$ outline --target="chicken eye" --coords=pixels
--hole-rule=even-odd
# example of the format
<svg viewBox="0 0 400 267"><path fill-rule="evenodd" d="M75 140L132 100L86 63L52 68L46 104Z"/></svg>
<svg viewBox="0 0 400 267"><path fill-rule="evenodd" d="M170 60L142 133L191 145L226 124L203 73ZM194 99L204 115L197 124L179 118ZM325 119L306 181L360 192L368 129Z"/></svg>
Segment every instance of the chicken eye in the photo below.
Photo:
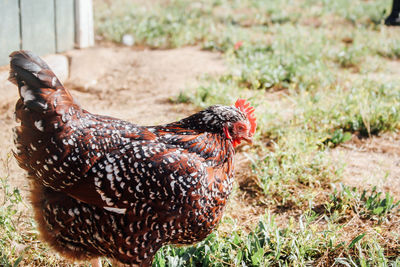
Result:
<svg viewBox="0 0 400 267"><path fill-rule="evenodd" d="M239 132L240 131L244 131L245 130L244 126L240 125L238 127Z"/></svg>

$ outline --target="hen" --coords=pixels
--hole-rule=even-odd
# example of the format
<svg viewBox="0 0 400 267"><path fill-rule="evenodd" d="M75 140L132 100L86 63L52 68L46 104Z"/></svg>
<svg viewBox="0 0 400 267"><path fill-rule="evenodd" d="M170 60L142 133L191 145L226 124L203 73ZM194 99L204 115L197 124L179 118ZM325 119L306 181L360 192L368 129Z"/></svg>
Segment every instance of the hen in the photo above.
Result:
<svg viewBox="0 0 400 267"><path fill-rule="evenodd" d="M32 184L31 198L41 235L53 248L66 257L77 260L94 259L103 256L112 258L126 265L150 266L157 249L166 244L190 244L203 240L213 230L220 220L228 197L232 189L234 147L243 140L251 142L256 128L254 108L240 98L234 107L215 105L179 121L164 125L145 127L110 117L92 114L79 106L42 59L27 51L18 51L10 55L10 80L18 86L20 98L16 104L16 119L22 123L15 128L16 159L21 167L27 171Z"/></svg>

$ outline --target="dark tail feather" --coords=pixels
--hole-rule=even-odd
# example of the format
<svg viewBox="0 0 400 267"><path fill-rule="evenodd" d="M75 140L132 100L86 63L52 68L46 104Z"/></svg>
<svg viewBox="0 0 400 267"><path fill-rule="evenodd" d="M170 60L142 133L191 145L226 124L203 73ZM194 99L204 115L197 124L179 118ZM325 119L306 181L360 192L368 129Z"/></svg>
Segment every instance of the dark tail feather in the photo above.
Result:
<svg viewBox="0 0 400 267"><path fill-rule="evenodd" d="M28 51L20 50L21 51L16 51L11 54L10 67L10 72L9 81L10 81L18 86L20 96L27 108L36 111L42 111L47 109L49 100L49 95L60 89L63 91L58 94L57 101L62 101L73 102L72 97L63 87L61 83L46 63L39 57Z"/></svg>
<svg viewBox="0 0 400 267"><path fill-rule="evenodd" d="M47 64L39 57L28 51L20 50L22 51L16 51L11 54L10 66L11 68L10 73L9 80L20 87L25 84L31 87L38 88L42 87L56 89L63 86L57 78Z"/></svg>
<svg viewBox="0 0 400 267"><path fill-rule="evenodd" d="M49 67L42 59L30 52L26 51L16 51L11 54L10 67L10 75L9 80L18 86L20 97L17 102L15 112L16 118L21 124L14 129L14 141L16 145L15 155L21 167L31 171L37 160L43 162L45 155L59 153L50 149L55 146L49 144L54 136L63 128L66 121L71 117L69 111L80 107L73 103L73 98L63 86ZM48 153L43 153L47 149L51 151Z"/></svg>

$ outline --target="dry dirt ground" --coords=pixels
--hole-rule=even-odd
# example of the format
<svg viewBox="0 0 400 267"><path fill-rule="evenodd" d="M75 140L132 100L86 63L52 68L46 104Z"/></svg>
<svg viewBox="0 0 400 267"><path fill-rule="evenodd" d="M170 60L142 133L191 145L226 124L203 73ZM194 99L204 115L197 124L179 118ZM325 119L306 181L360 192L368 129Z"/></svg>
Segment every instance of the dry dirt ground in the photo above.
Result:
<svg viewBox="0 0 400 267"><path fill-rule="evenodd" d="M217 75L223 73L227 69L220 54L202 51L197 47L189 47L171 50L136 50L129 48L112 46L70 51L67 55L70 61L70 78L64 83L81 105L90 112L113 116L143 125L153 125L177 120L196 111L191 105L171 103L170 99L177 96L181 90L195 87L199 76L206 74ZM332 150L331 155L336 162L345 162L343 183L359 187L368 187L372 185L377 185L379 189L393 192L396 198L400 199L400 135L386 134L381 137L374 137L370 139L362 140L354 139L349 143ZM0 158L4 161L12 148L12 128L15 124L12 114L18 96L16 88L10 82L0 82L0 145L1 149ZM264 207L250 204L257 204L253 196L247 191L236 190L226 211L241 224L249 228L258 221L258 215L264 214ZM19 187L25 197L28 191L28 184L24 173L17 165L15 160L11 157L9 167L11 185ZM238 153L237 158L237 172L239 188L246 184L245 179L251 175L248 161L244 153ZM3 70L0 74L0 81L6 81L7 72ZM0 172L4 172L5 168L0 165Z"/></svg>
<svg viewBox="0 0 400 267"><path fill-rule="evenodd" d="M343 179L341 182L347 185L356 187L369 188L376 186L378 191L391 192L396 199L400 199L400 134L386 133L379 137L374 136L370 138L362 139L355 137L349 142L333 150L331 154L335 162L343 162Z"/></svg>

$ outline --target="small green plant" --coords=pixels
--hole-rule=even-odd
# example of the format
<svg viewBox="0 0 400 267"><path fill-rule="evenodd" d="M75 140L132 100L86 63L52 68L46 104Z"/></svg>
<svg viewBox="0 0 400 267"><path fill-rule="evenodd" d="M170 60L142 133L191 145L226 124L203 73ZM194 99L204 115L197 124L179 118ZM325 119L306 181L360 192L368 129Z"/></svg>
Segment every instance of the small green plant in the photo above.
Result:
<svg viewBox="0 0 400 267"><path fill-rule="evenodd" d="M349 132L344 132L343 129L338 129L334 131L333 134L327 136L327 137L322 143L327 146L331 147L335 147L352 139L352 134Z"/></svg>
<svg viewBox="0 0 400 267"><path fill-rule="evenodd" d="M353 213L363 219L372 219L377 221L380 223L388 217L392 213L399 212L400 201L394 202L394 198L387 192L383 198L382 196L382 192L377 192L374 186L371 191L363 189L362 193L357 189L355 187L351 188L342 184L339 192L336 188L330 196L330 202L325 204L330 213L333 214L332 211L336 211L339 213L334 216L342 215L341 219L347 218L347 219L351 217Z"/></svg>
<svg viewBox="0 0 400 267"><path fill-rule="evenodd" d="M15 253L15 248L12 247L11 243L17 243L22 241L22 237L19 233L17 226L18 224L18 220L21 215L18 209L18 205L22 203L22 200L20 192L18 188L12 188L9 183L9 167L10 155L7 155L6 159L2 160L4 173L0 173L0 188L2 197L0 209L0 266L18 266L23 258L23 253Z"/></svg>
<svg viewBox="0 0 400 267"><path fill-rule="evenodd" d="M360 53L357 49L353 48L350 48L346 47L336 55L335 60L342 68L347 68L356 67L359 63L360 65L361 59Z"/></svg>
<svg viewBox="0 0 400 267"><path fill-rule="evenodd" d="M170 98L170 101L173 103L188 103L192 102L192 99L190 95L185 91L181 91L178 95L177 97Z"/></svg>
<svg viewBox="0 0 400 267"><path fill-rule="evenodd" d="M394 202L394 198L387 191L383 198L382 196L382 192L377 192L376 189L375 185L370 192L364 189L360 197L360 201L364 202L365 209L366 210L360 213L368 218L376 216L380 218L387 216L391 212L395 211L400 205L400 201Z"/></svg>
<svg viewBox="0 0 400 267"><path fill-rule="evenodd" d="M110 6L104 3L102 7L95 13L95 19L97 27L97 32L106 38L118 43L121 42L124 34L131 34L134 38L136 45L147 45L151 47L164 48L175 47L185 45L193 45L206 37L213 28L213 23L208 5L203 5L199 6L186 1L175 0L170 4L163 6L155 6L152 8L148 8L130 3L126 1L118 1L119 3ZM114 12L119 15L114 16L112 20L108 19L109 14Z"/></svg>
<svg viewBox="0 0 400 267"><path fill-rule="evenodd" d="M213 233L203 241L193 247L180 248L172 247L165 247L157 253L153 266L159 267L170 266L216 266L220 267L227 266L265 266L278 264L283 261L291 265L302 265L318 255L324 246L321 236L317 234L315 230L309 227L312 221L308 217L300 219L297 225L294 221L288 228L281 228L277 225L273 216L269 215L259 221L258 225L254 230L247 234L239 230L223 234Z"/></svg>
<svg viewBox="0 0 400 267"><path fill-rule="evenodd" d="M381 45L377 50L378 55L391 59L400 59L400 42L397 40L396 40L391 39L387 40L383 43Z"/></svg>
<svg viewBox="0 0 400 267"><path fill-rule="evenodd" d="M379 1L365 2L353 1L341 0L333 1L326 0L322 1L325 12L333 13L346 20L354 25L358 27L363 26L367 27L372 25L375 26L382 23L386 14L388 8L389 10L389 1Z"/></svg>

